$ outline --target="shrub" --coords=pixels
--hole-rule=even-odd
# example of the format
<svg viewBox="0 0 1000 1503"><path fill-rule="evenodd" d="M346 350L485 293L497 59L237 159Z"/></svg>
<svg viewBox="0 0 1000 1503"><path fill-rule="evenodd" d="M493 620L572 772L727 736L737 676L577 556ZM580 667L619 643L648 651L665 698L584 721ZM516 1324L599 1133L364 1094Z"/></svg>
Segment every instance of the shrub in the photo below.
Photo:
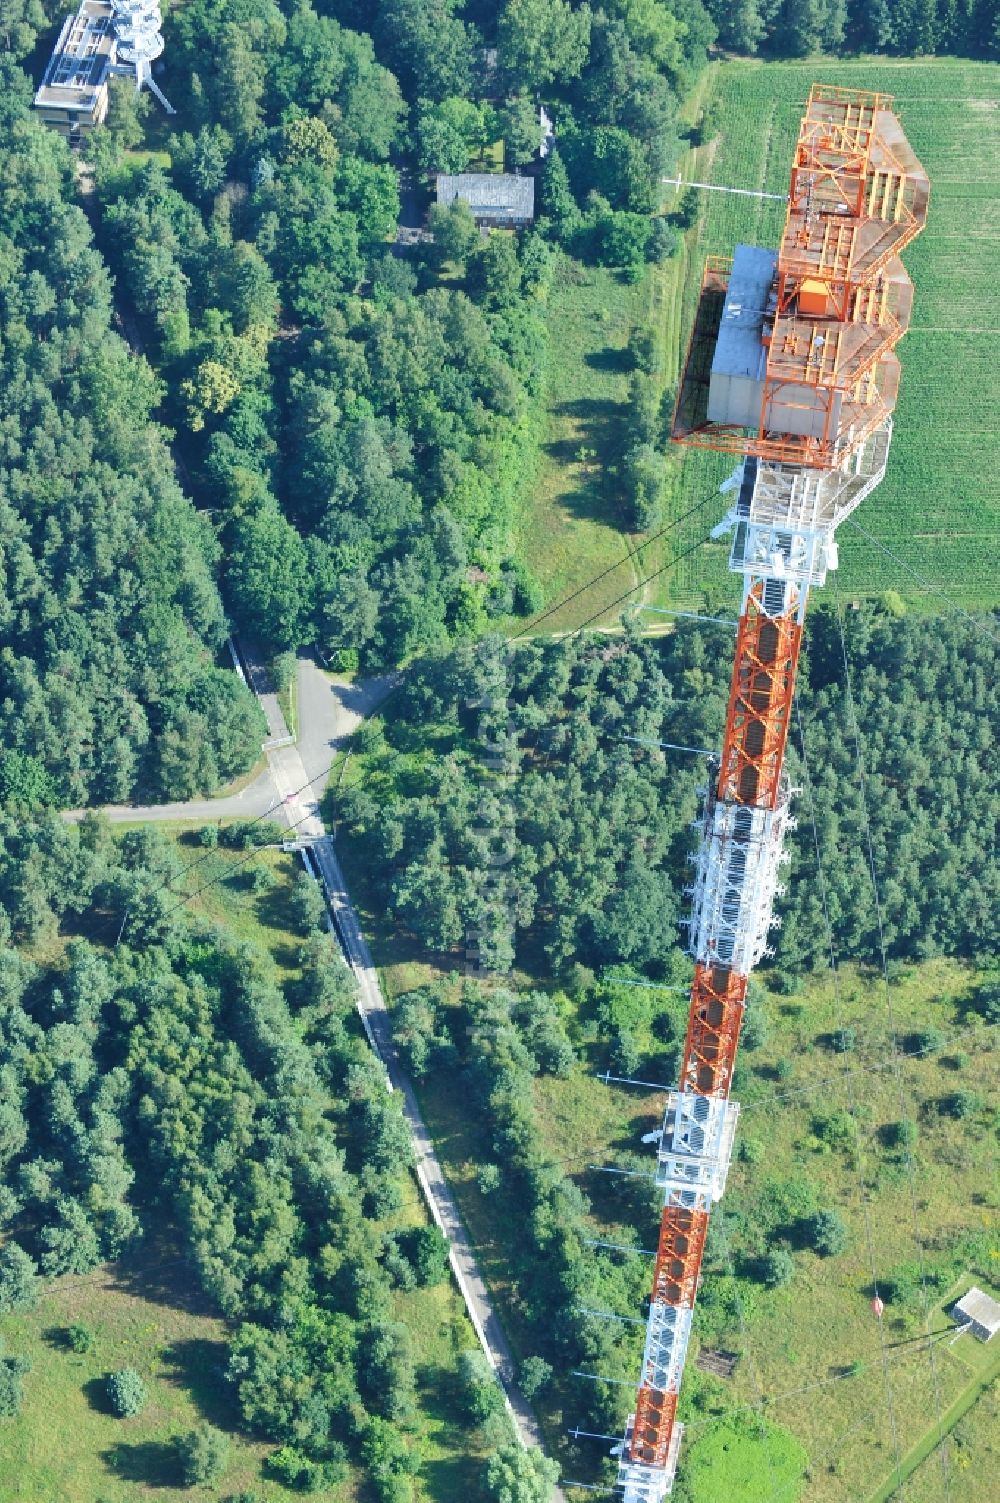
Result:
<svg viewBox="0 0 1000 1503"><path fill-rule="evenodd" d="M66 1343L69 1349L80 1355L88 1354L93 1348L95 1343L93 1334L90 1329L81 1323L73 1323L66 1330Z"/></svg>
<svg viewBox="0 0 1000 1503"><path fill-rule="evenodd" d="M521 1390L529 1400L533 1399L551 1380L553 1370L550 1364L538 1355L528 1355L520 1365L518 1377Z"/></svg>
<svg viewBox="0 0 1000 1503"><path fill-rule="evenodd" d="M183 1482L186 1487L217 1482L224 1475L229 1463L229 1440L222 1432L209 1425L203 1425L178 1438L176 1443L178 1459Z"/></svg>
<svg viewBox="0 0 1000 1503"><path fill-rule="evenodd" d="M818 1114L813 1118L812 1129L818 1140L828 1148L849 1150L855 1147L857 1140L857 1125L850 1113L842 1109L838 1109L828 1114Z"/></svg>
<svg viewBox="0 0 1000 1503"><path fill-rule="evenodd" d="M831 1042L834 1052L845 1053L855 1050L857 1038L855 1029L848 1027L842 1027L834 1031Z"/></svg>
<svg viewBox="0 0 1000 1503"><path fill-rule="evenodd" d="M119 1417L126 1418L138 1415L145 1406L148 1397L146 1387L139 1373L131 1368L125 1368L109 1374L106 1380L106 1392L112 1411Z"/></svg>
<svg viewBox="0 0 1000 1503"><path fill-rule="evenodd" d="M431 1286L442 1282L447 1276L449 1264L448 1257L448 1241L436 1226L427 1226L419 1229L414 1235L408 1251L420 1285Z"/></svg>
<svg viewBox="0 0 1000 1503"><path fill-rule="evenodd" d="M787 1249L779 1247L768 1253L762 1261L761 1268L762 1280L767 1287L776 1288L787 1286L793 1279L795 1272L795 1265L793 1257Z"/></svg>
<svg viewBox="0 0 1000 1503"><path fill-rule="evenodd" d="M478 1188L481 1194L486 1195L493 1194L501 1185L501 1173L499 1165L492 1163L487 1163L480 1166L477 1172L476 1180Z"/></svg>
<svg viewBox="0 0 1000 1503"><path fill-rule="evenodd" d="M238 820L219 828L218 843L229 849L247 850L252 848L279 844L285 839L285 832L277 822L268 820Z"/></svg>
<svg viewBox="0 0 1000 1503"><path fill-rule="evenodd" d="M492 1415L504 1407L503 1394L496 1376L483 1353L477 1349L463 1351L459 1360L459 1375L462 1387L463 1404L469 1419L476 1425L481 1425Z"/></svg>
<svg viewBox="0 0 1000 1503"><path fill-rule="evenodd" d="M246 877L246 887L252 894L261 894L271 889L275 882L275 875L269 866L251 864Z"/></svg>
<svg viewBox="0 0 1000 1503"><path fill-rule="evenodd" d="M942 1110L947 1114L957 1119L964 1119L973 1115L981 1109L983 1104L982 1098L978 1092L972 1090L964 1089L955 1092L943 1099Z"/></svg>
<svg viewBox="0 0 1000 1503"><path fill-rule="evenodd" d="M972 998L972 1007L990 1024L1000 1024L1000 978L992 977L988 980L983 982L975 991Z"/></svg>
<svg viewBox="0 0 1000 1503"><path fill-rule="evenodd" d="M738 1141L737 1155L740 1161L750 1165L756 1165L762 1162L765 1157L766 1151L764 1146L758 1139L747 1137Z"/></svg>
<svg viewBox="0 0 1000 1503"><path fill-rule="evenodd" d="M940 1052L947 1042L946 1035L939 1029L930 1027L913 1035L912 1044L912 1050L919 1058L925 1058Z"/></svg>
<svg viewBox="0 0 1000 1503"><path fill-rule="evenodd" d="M830 1209L818 1211L809 1221L808 1230L810 1244L817 1253L825 1257L836 1256L842 1253L848 1245L849 1237L847 1226L837 1211Z"/></svg>
<svg viewBox="0 0 1000 1503"><path fill-rule="evenodd" d="M271 677L276 689L279 693L289 687L295 677L297 665L296 653L289 651L284 651L276 654L271 661L270 665Z"/></svg>
<svg viewBox="0 0 1000 1503"><path fill-rule="evenodd" d="M910 1149L915 1146L918 1136L917 1124L912 1119L904 1119L892 1125L892 1140L893 1146L903 1149Z"/></svg>
<svg viewBox="0 0 1000 1503"><path fill-rule="evenodd" d="M483 1479L483 1488L486 1498L493 1503L548 1503L559 1475L558 1464L538 1449L528 1450L515 1443L500 1447L486 1463Z"/></svg>

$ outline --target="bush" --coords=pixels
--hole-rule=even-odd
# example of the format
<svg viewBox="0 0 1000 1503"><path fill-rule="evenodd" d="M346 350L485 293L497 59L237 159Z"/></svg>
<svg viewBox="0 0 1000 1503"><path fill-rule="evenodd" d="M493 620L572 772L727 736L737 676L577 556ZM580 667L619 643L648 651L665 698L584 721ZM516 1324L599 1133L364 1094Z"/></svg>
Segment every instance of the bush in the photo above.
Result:
<svg viewBox="0 0 1000 1503"><path fill-rule="evenodd" d="M660 363L656 337L651 329L637 325L630 333L627 345L627 349L633 368L651 376L658 368Z"/></svg>
<svg viewBox="0 0 1000 1503"><path fill-rule="evenodd" d="M346 1460L341 1452L335 1459L322 1462L313 1461L293 1445L283 1445L266 1460L266 1470L287 1487L304 1493L313 1493L335 1486L347 1476Z"/></svg>
<svg viewBox="0 0 1000 1503"><path fill-rule="evenodd" d="M413 1236L409 1250L409 1255L421 1285L430 1286L441 1283L447 1276L449 1265L447 1240L436 1226L427 1226L419 1229Z"/></svg>
<svg viewBox="0 0 1000 1503"><path fill-rule="evenodd" d="M955 1092L942 1100L942 1109L946 1114L958 1119L964 1119L973 1115L982 1109L983 1103L981 1095L973 1090L964 1089Z"/></svg>
<svg viewBox="0 0 1000 1503"><path fill-rule="evenodd" d="M177 1438L176 1444L181 1476L185 1486L215 1483L224 1475L230 1460L229 1440L222 1432L209 1425L204 1425Z"/></svg>
<svg viewBox="0 0 1000 1503"><path fill-rule="evenodd" d="M652 263L662 263L675 255L680 243L680 237L677 229L664 218L658 217L653 219L651 232L646 252L647 260Z"/></svg>
<svg viewBox="0 0 1000 1503"><path fill-rule="evenodd" d="M845 1251L849 1240L848 1228L837 1210L819 1210L808 1222L808 1232L810 1245L818 1254L824 1257L836 1256Z"/></svg>
<svg viewBox="0 0 1000 1503"><path fill-rule="evenodd" d="M297 665L296 653L289 651L283 651L275 655L270 664L271 677L276 689L279 693L289 687L295 677Z"/></svg>
<svg viewBox="0 0 1000 1503"><path fill-rule="evenodd" d="M494 1503L548 1503L559 1475L558 1464L538 1449L528 1450L515 1443L500 1447L486 1463L483 1480L485 1496Z"/></svg>
<svg viewBox="0 0 1000 1503"><path fill-rule="evenodd" d="M145 1406L148 1396L146 1387L139 1373L130 1367L109 1374L106 1380L106 1393L111 1408L114 1414L122 1418L134 1417L140 1413Z"/></svg>
<svg viewBox="0 0 1000 1503"><path fill-rule="evenodd" d="M297 926L306 933L318 930L324 930L326 926L327 908L322 885L307 872L301 871L296 878L290 904Z"/></svg>
<svg viewBox="0 0 1000 1503"><path fill-rule="evenodd" d="M229 849L244 850L279 844L285 839L286 832L277 822L269 820L238 820L220 827L218 833L218 843Z"/></svg>
<svg viewBox="0 0 1000 1503"><path fill-rule="evenodd" d="M925 1058L940 1052L944 1047L947 1041L946 1035L939 1029L931 1027L912 1035L911 1051L921 1058Z"/></svg>
<svg viewBox="0 0 1000 1503"><path fill-rule="evenodd" d="M842 1108L827 1114L818 1114L813 1118L812 1127L814 1134L821 1143L831 1149L852 1150L857 1144L857 1125L851 1114Z"/></svg>
<svg viewBox="0 0 1000 1503"><path fill-rule="evenodd" d="M768 1253L762 1261L761 1268L762 1281L767 1287L776 1288L787 1286L793 1279L795 1272L795 1265L793 1257L787 1249L779 1247Z"/></svg>
<svg viewBox="0 0 1000 1503"><path fill-rule="evenodd" d="M676 207L670 216L671 222L681 229L687 229L694 225L697 221L699 209L697 191L686 188L681 194Z"/></svg>
<svg viewBox="0 0 1000 1503"><path fill-rule="evenodd" d="M94 1336L90 1329L81 1323L73 1323L67 1329L65 1335L66 1345L70 1350L79 1355L84 1355L92 1351L95 1344Z"/></svg>
<svg viewBox="0 0 1000 1503"><path fill-rule="evenodd" d="M910 1149L915 1146L918 1136L918 1129L916 1123L910 1119L904 1119L892 1125L891 1132L891 1140L894 1147L905 1149Z"/></svg>
<svg viewBox="0 0 1000 1503"><path fill-rule="evenodd" d="M518 1376L519 1384L526 1398L532 1400L551 1380L553 1371L551 1365L541 1357L536 1355L528 1355L520 1365Z"/></svg>
<svg viewBox="0 0 1000 1503"><path fill-rule="evenodd" d="M831 1041L833 1050L839 1053L851 1052L855 1049L857 1038L856 1031L849 1027L842 1027L834 1031Z"/></svg>
<svg viewBox="0 0 1000 1503"><path fill-rule="evenodd" d="M481 1194L486 1195L493 1194L501 1185L501 1172L499 1166L494 1163L487 1163L480 1166L477 1172L476 1178L477 1186Z"/></svg>
<svg viewBox="0 0 1000 1503"><path fill-rule="evenodd" d="M737 1156L740 1161L749 1165L756 1165L762 1162L766 1155L765 1146L757 1139L747 1137L738 1140Z"/></svg>
<svg viewBox="0 0 1000 1503"><path fill-rule="evenodd" d="M990 1024L1000 1024L1000 978L993 977L979 985L973 994L972 1001L972 1007L977 1012Z"/></svg>
<svg viewBox="0 0 1000 1503"><path fill-rule="evenodd" d="M469 1420L476 1425L481 1425L504 1407L503 1394L496 1376L483 1353L477 1349L469 1349L462 1353L459 1360L459 1376L462 1387L462 1401Z"/></svg>

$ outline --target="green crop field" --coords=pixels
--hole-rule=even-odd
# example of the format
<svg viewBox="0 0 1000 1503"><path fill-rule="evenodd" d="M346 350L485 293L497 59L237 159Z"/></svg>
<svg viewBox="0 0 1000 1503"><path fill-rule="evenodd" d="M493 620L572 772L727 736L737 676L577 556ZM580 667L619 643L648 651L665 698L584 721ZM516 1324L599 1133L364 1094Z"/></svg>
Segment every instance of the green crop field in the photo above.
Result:
<svg viewBox="0 0 1000 1503"><path fill-rule="evenodd" d="M906 571L910 570L967 607L1000 603L996 563L1000 547L1000 396L994 376L1000 344L1000 285L993 269L1000 240L1000 66L951 61L731 63L714 66L713 83L720 110L720 132L715 142L690 156L682 175L729 186L787 192L791 153L810 83L817 81L892 93L906 134L932 179L929 224L903 257L916 288L911 330L898 348L903 372L888 473L882 486L864 503L856 520L900 558L892 560L848 525L841 529L841 586L859 594L894 589L925 610L946 608ZM780 203L705 193L688 260L682 323L687 338L706 254L731 254L735 242L776 245L785 211ZM669 577L671 591L698 600L736 591L723 577L725 556L715 548L696 553ZM731 467L728 457L688 452L674 505L679 512L713 488ZM691 542L709 530L701 515L679 530Z"/></svg>

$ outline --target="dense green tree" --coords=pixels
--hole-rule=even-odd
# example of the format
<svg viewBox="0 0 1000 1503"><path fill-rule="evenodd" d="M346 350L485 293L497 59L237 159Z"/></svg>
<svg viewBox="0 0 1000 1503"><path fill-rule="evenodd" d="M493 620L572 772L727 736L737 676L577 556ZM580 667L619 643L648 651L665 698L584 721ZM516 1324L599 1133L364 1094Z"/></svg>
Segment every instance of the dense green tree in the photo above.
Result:
<svg viewBox="0 0 1000 1503"><path fill-rule="evenodd" d="M148 1396L146 1386L138 1372L132 1368L123 1368L109 1374L106 1381L106 1390L108 1402L114 1414L122 1418L129 1418L138 1415L145 1407Z"/></svg>
<svg viewBox="0 0 1000 1503"><path fill-rule="evenodd" d="M457 0L380 0L376 30L385 50L386 59L410 99L419 95L434 100L467 95L471 87L475 33L456 14L459 8Z"/></svg>
<svg viewBox="0 0 1000 1503"><path fill-rule="evenodd" d="M184 1486L189 1487L218 1483L224 1475L229 1465L230 1451L228 1437L220 1431L209 1425L203 1425L177 1438L176 1443L179 1467Z"/></svg>
<svg viewBox="0 0 1000 1503"><path fill-rule="evenodd" d="M586 4L576 10L565 0L507 0L498 24L498 41L501 66L512 87L534 95L552 81L564 83L578 76L587 60L590 35L591 11Z"/></svg>
<svg viewBox="0 0 1000 1503"><path fill-rule="evenodd" d="M537 1448L529 1450L517 1444L511 1444L501 1448L487 1461L484 1471L483 1483L485 1495L495 1503L547 1503L553 1496L559 1473L557 1463Z"/></svg>
<svg viewBox="0 0 1000 1503"><path fill-rule="evenodd" d="M294 647L308 639L308 624L311 611L311 593L307 552L301 536L274 505L270 504L235 521L232 551L228 560L230 586L237 609L270 643L283 648Z"/></svg>
<svg viewBox="0 0 1000 1503"><path fill-rule="evenodd" d="M847 1226L838 1212L831 1209L824 1209L816 1213L809 1222L808 1231L810 1245L823 1257L837 1256L847 1249L849 1238Z"/></svg>
<svg viewBox="0 0 1000 1503"><path fill-rule="evenodd" d="M28 1357L20 1355L7 1355L5 1343L0 1337L0 1418L12 1418L17 1416L23 1401L23 1378L31 1369L32 1364Z"/></svg>
<svg viewBox="0 0 1000 1503"><path fill-rule="evenodd" d="M15 1313L29 1311L35 1307L38 1297L37 1269L31 1257L15 1241L8 1241L0 1251L0 1313Z"/></svg>

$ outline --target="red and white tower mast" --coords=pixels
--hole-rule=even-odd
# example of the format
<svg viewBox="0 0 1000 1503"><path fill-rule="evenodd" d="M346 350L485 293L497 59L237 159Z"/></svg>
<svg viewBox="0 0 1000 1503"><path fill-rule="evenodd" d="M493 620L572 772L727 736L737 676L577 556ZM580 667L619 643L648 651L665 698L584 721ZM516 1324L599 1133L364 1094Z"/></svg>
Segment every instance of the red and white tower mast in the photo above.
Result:
<svg viewBox="0 0 1000 1503"><path fill-rule="evenodd" d="M724 1193L739 1108L729 1097L750 971L768 951L791 796L783 765L808 592L837 564L836 527L881 481L886 467L900 366L892 349L907 327L914 291L898 255L926 222L929 179L907 143L887 95L814 85L796 143L786 221L779 251L739 245L731 262L709 260L673 421L673 440L744 456L727 487L736 500L717 533L733 532L730 567L744 579L724 742L707 788L689 922L689 948L696 964L679 1086L669 1096L658 1146L656 1178L664 1199L638 1397L620 1451L618 1482L626 1503L659 1503L673 1485L682 1431L676 1412L711 1207Z"/></svg>

